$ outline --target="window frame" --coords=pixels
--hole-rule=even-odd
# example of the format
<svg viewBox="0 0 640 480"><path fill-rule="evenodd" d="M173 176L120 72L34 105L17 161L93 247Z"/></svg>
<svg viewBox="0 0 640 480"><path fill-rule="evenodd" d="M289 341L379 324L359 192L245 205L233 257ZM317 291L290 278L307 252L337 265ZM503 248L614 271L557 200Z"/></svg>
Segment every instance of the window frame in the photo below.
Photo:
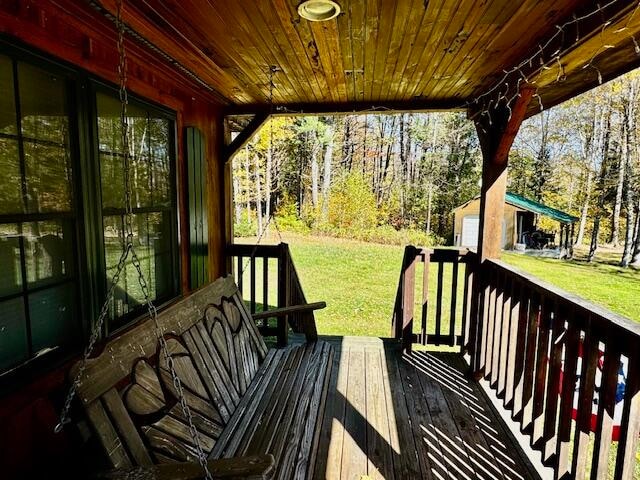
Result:
<svg viewBox="0 0 640 480"><path fill-rule="evenodd" d="M69 150L72 172L72 211L68 213L49 212L0 215L0 223L25 223L60 218L69 218L73 223L73 243L71 251L74 256L74 275L63 281L75 286L74 307L77 315L76 324L82 332L64 348L33 357L0 373L0 397L77 358L88 338L94 322L105 299L107 282L104 252L104 240L99 151L97 124L97 92L114 95L117 100L117 87L76 65L56 59L52 55L16 41L4 35L0 35L0 54L12 59L13 76L18 62L24 62L64 79L69 123ZM130 102L147 110L154 115L169 121L169 131L173 138L169 140L170 170L170 205L164 211L170 211L170 248L172 275L170 297L159 299L156 305L159 311L182 297L179 181L178 117L177 112L165 106L129 93ZM114 336L133 326L146 316L146 309L132 311L120 318L124 319L117 328L103 327L102 338ZM21 287L19 293L7 295L2 299L29 297L25 293L53 287L54 282L34 288ZM22 131L17 131L17 137L22 137Z"/></svg>
<svg viewBox="0 0 640 480"><path fill-rule="evenodd" d="M133 208L134 215L137 211L144 213L169 211L171 216L171 267L173 271L171 286L174 294L168 297L154 300L154 304L159 310L169 305L181 296L180 285L181 285L179 221L177 154L177 115L173 110L140 97L134 94L128 93L129 104L143 109L156 116L169 121L169 130L173 139L169 141L170 171L170 206L163 209L155 209L147 207ZM100 298L104 301L107 291L107 273L104 244L104 219L102 197L102 189L100 167L100 153L98 131L98 118L97 97L99 93L109 95L118 100L118 87L93 77L89 80L90 107L92 155L95 172L92 189L95 193L96 218L100 219L96 224L96 234L98 239L99 267L100 277L104 280L99 286ZM148 314L144 306L129 312L119 317L119 323L115 328L111 328L108 316L105 322L103 333L106 337L114 336L131 327ZM117 209L109 208L112 215L117 214Z"/></svg>

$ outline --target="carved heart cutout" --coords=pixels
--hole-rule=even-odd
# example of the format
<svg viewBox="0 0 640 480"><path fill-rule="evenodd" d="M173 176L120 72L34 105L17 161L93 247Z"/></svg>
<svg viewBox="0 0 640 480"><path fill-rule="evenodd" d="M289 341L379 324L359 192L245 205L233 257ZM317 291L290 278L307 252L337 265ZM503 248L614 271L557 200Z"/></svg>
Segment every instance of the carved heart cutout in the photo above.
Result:
<svg viewBox="0 0 640 480"><path fill-rule="evenodd" d="M223 310L228 322L230 328L233 333L237 333L241 326L241 314L237 306L233 303L225 299L222 304Z"/></svg>
<svg viewBox="0 0 640 480"><path fill-rule="evenodd" d="M214 305L210 305L207 309L205 313L207 333L208 333L217 351L221 357L228 371L230 370L230 363L227 340L227 334L228 330L222 322L226 320L220 309Z"/></svg>
<svg viewBox="0 0 640 480"><path fill-rule="evenodd" d="M182 345L178 339L169 337L166 341L170 356L172 357L175 370L183 386L188 388L199 395L204 398L209 398L206 390L193 363L190 355L187 349ZM170 373L170 371L163 353L159 352L159 364L160 368Z"/></svg>
<svg viewBox="0 0 640 480"><path fill-rule="evenodd" d="M164 395L156 372L146 359L142 358L137 361L132 371L132 383L125 391L123 396L125 405L133 413L139 415L149 415L157 413L166 406L166 400Z"/></svg>

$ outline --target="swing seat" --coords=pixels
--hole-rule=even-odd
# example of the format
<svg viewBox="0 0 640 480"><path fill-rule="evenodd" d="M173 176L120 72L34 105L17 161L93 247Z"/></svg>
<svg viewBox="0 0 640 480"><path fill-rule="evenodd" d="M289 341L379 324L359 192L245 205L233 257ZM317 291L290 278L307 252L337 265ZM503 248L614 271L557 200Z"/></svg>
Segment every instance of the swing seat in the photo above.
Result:
<svg viewBox="0 0 640 480"><path fill-rule="evenodd" d="M308 478L312 477L333 353L331 346L323 340L268 350L230 275L219 279L159 313L157 318L182 386L201 445L209 460L210 469L216 478ZM122 473L138 466L137 473L147 472L163 478L197 478L201 473L193 440L165 359L160 349L153 320L148 318L105 345L100 354L87 362L78 387L78 396L111 464ZM311 304L308 309L319 308L320 304ZM72 370L72 374L78 371L79 363ZM191 472L192 477L180 472Z"/></svg>

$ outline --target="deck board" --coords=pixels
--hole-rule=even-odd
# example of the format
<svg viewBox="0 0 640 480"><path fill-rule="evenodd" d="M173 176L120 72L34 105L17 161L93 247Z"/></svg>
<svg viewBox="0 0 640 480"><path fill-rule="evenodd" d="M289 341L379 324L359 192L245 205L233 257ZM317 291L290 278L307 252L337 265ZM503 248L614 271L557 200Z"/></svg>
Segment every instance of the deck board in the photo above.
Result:
<svg viewBox="0 0 640 480"><path fill-rule="evenodd" d="M403 357L394 343L378 339L350 337L324 337L336 348L320 437L320 441L314 474L315 478L359 480L363 477L381 479L512 480L538 479L537 474L497 415L480 386L465 376L465 363L456 353L418 352Z"/></svg>

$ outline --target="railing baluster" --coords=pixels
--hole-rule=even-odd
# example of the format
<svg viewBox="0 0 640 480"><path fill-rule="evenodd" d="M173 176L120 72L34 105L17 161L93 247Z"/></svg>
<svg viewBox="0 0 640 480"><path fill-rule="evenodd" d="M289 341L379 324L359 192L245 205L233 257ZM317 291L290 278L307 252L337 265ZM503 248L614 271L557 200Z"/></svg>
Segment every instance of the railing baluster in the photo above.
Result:
<svg viewBox="0 0 640 480"><path fill-rule="evenodd" d="M588 452L588 447L591 428L591 420L593 400L595 384L595 375L597 367L599 343L596 333L593 329L591 323L591 318L589 318L582 346L582 366L580 376L580 386L578 400L578 408L576 425L574 437L574 446L572 462L572 472L575 478L580 479L584 479L586 475Z"/></svg>
<svg viewBox="0 0 640 480"><path fill-rule="evenodd" d="M532 427L533 400L533 384L535 368L535 359L537 339L537 328L539 321L540 297L537 291L531 291L531 297L528 314L528 318L525 360L522 393L522 410L521 431L526 432Z"/></svg>
<svg viewBox="0 0 640 480"><path fill-rule="evenodd" d="M625 387L624 403L618 447L615 475L615 480L631 480L634 476L635 465L637 461L637 452L640 442L640 344L636 341L628 351L628 360L627 381Z"/></svg>
<svg viewBox="0 0 640 480"><path fill-rule="evenodd" d="M243 262L243 257L240 255L238 255L237 260L237 283L236 281L241 296L243 296L243 265L242 260Z"/></svg>
<svg viewBox="0 0 640 480"><path fill-rule="evenodd" d="M498 382L500 358L501 353L500 349L501 345L503 315L504 289L504 273L497 270L494 311L493 314L494 319L492 347L491 370L490 384L494 388L497 386Z"/></svg>
<svg viewBox="0 0 640 480"><path fill-rule="evenodd" d="M436 301L435 324L435 334L436 340L435 344L440 346L440 339L442 335L441 324L442 313L443 287L444 267L444 263L440 260L438 263L438 269L437 288Z"/></svg>
<svg viewBox="0 0 640 480"><path fill-rule="evenodd" d="M562 479L569 475L571 471L571 466L569 462L571 443L571 437L572 415L577 372L577 367L580 339L579 337L580 333L574 311L572 310L568 316L568 326L565 334L564 347L564 362L562 375L561 398L556 451L555 470L555 477L557 480Z"/></svg>
<svg viewBox="0 0 640 480"><path fill-rule="evenodd" d="M427 326L428 312L429 290L429 273L431 250L423 250L423 262L424 266L423 273L422 296L421 326L421 343L425 346L428 342Z"/></svg>
<svg viewBox="0 0 640 480"><path fill-rule="evenodd" d="M531 437L531 444L538 447L543 435L544 420L545 398L549 354L551 321L553 311L551 303L548 297L542 296L540 304L540 310L538 324L538 337L536 359L536 368L533 401L533 411L532 415L533 427L533 431Z"/></svg>
<svg viewBox="0 0 640 480"><path fill-rule="evenodd" d="M591 473L591 479L596 480L608 477L609 455L612 438L618 379L618 374L620 366L620 352L616 341L608 330L605 344L604 361L599 392L599 401L595 435Z"/></svg>
<svg viewBox="0 0 640 480"><path fill-rule="evenodd" d="M455 346L455 330L456 318L457 296L458 275L459 265L459 255L456 255L454 260L452 264L452 276L451 299L449 325L448 342L450 346Z"/></svg>
<svg viewBox="0 0 640 480"><path fill-rule="evenodd" d="M556 429L557 411L560 389L561 370L563 347L562 339L566 333L565 329L566 309L559 306L557 300L553 304L553 314L551 328L551 351L549 359L548 372L548 383L544 411L543 452L543 461L549 462L556 453Z"/></svg>
<svg viewBox="0 0 640 480"><path fill-rule="evenodd" d="M265 256L262 258L263 262L263 311L267 311L269 308L269 291L268 287L269 279L269 258Z"/></svg>
<svg viewBox="0 0 640 480"><path fill-rule="evenodd" d="M469 329L471 312L469 299L472 294L473 271L472 263L473 259L467 254L465 254L465 263L464 261L465 275L463 297L461 332L461 352L467 351L469 347L468 343L470 338L469 333Z"/></svg>
<svg viewBox="0 0 640 480"><path fill-rule="evenodd" d="M504 399L505 395L506 386L507 366L510 360L508 354L511 329L511 323L516 321L511 319L512 283L512 279L503 274L503 279L501 319L500 349L497 380L497 396Z"/></svg>
<svg viewBox="0 0 640 480"><path fill-rule="evenodd" d="M514 381L512 419L522 421L523 411L525 406L523 394L524 388L524 371L529 334L528 329L530 301L530 290L525 284L520 284L519 294L518 317L518 332L514 364Z"/></svg>
<svg viewBox="0 0 640 480"><path fill-rule="evenodd" d="M493 364L493 352L495 332L495 320L497 280L497 270L492 269L489 275L490 279L488 289L488 295L485 302L487 304L485 326L486 333L485 335L486 347L484 361L485 370L484 371L484 375L486 379L491 379L492 368Z"/></svg>
<svg viewBox="0 0 640 480"><path fill-rule="evenodd" d="M504 406L508 409L513 409L513 403L516 372L518 336L526 333L519 330L520 285L515 279L512 279L510 287L509 310L508 314L509 318L509 326L507 347L506 354L506 361L504 395Z"/></svg>
<svg viewBox="0 0 640 480"><path fill-rule="evenodd" d="M256 260L255 255L250 258L250 309L252 314L256 312Z"/></svg>

